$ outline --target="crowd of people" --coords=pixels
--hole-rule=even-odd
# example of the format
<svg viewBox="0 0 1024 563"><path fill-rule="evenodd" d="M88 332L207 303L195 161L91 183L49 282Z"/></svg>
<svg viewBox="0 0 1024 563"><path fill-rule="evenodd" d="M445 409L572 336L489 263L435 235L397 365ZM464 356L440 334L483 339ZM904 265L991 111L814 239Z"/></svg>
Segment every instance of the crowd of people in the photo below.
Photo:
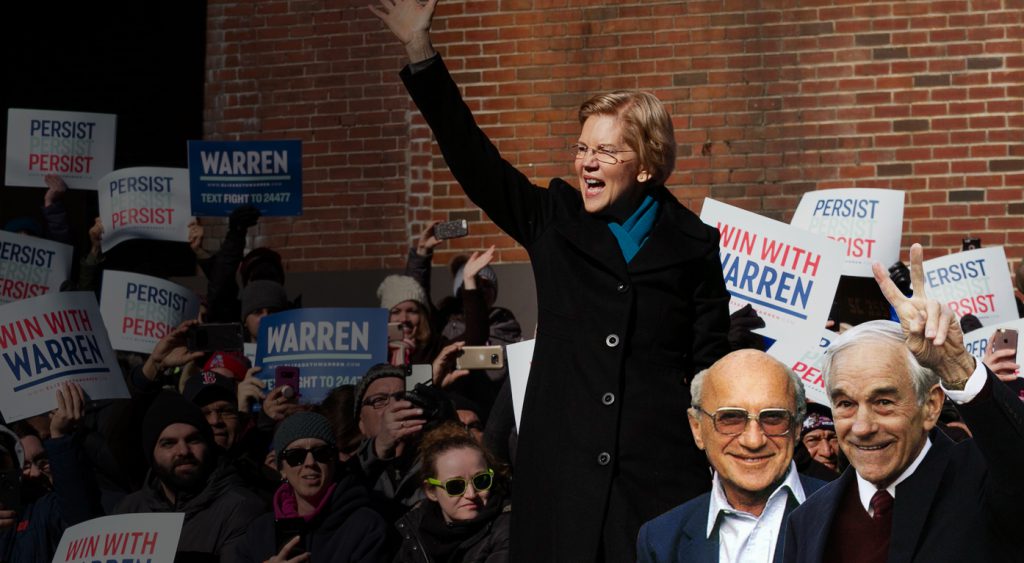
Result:
<svg viewBox="0 0 1024 563"><path fill-rule="evenodd" d="M475 122L430 38L435 0L386 0L372 10L402 43L410 60L400 76L432 131L450 169L468 196L529 253L537 284L536 345L519 425L515 423L508 370L458 370L455 360L465 346L510 344L525 338L513 312L499 306L493 247L452 260L453 292L438 304L430 298L433 253L443 242L430 224L410 247L405 270L382 278L376 295L398 333L389 336L388 362L371 366L354 385L339 385L318 402L306 402L287 384L270 389L241 349L190 350L187 335L202 323L239 323L247 342L256 342L265 316L302 307L301 299L288 297L283 259L270 247L246 251L246 234L261 218L253 206L235 209L217 253L205 252L203 226L191 224L188 240L207 284L200 315L167 332L148 354L117 353L131 398L94 401L74 382L60 384L53 412L0 425L0 562L50 561L66 528L102 515L183 512L178 562L440 562L981 561L1024 561L1013 541L1019 470L1024 469L1024 387L1013 351L989 349L981 363L965 351L963 334L970 323L924 293L921 247L911 248L906 284L876 263L874 276L894 318L837 327L843 335L829 347L823 370L830 404L808 402L800 377L766 352L756 309L747 306L730 315L716 232L679 203L663 185L673 171L676 149L671 118L655 96L626 90L593 96L579 109L580 135L570 148L579 187L557 179L542 189L504 160ZM61 178L49 176L41 223L25 217L6 224L8 231L70 243ZM102 224L97 218L74 278L62 288L99 292L104 266ZM429 383L408 386L413 365L430 367ZM1024 272L1017 270L1018 299L1024 298Z"/></svg>

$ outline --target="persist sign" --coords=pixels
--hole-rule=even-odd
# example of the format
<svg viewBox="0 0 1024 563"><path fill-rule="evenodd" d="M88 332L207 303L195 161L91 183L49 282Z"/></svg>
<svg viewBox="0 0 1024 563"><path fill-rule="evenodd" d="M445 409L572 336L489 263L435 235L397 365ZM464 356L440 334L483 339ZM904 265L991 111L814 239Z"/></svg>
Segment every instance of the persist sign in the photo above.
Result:
<svg viewBox="0 0 1024 563"><path fill-rule="evenodd" d="M113 170L116 133L116 115L108 114L9 108L8 119L5 183L12 186L46 187L44 176L51 174L58 174L70 188L96 190L98 179Z"/></svg>

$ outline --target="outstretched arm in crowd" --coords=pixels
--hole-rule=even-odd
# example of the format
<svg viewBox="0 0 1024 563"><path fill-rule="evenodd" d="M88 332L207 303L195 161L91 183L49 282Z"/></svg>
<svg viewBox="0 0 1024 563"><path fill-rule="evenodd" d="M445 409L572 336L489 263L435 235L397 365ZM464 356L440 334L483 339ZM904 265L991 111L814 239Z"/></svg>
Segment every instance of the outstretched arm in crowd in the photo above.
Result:
<svg viewBox="0 0 1024 563"><path fill-rule="evenodd" d="M93 225L88 232L90 240L90 250L88 254L81 259L79 273L78 281L76 289L83 291L89 291L98 292L100 285L100 275L103 265L103 256L101 246L101 242L104 232L104 228L100 217L96 217Z"/></svg>
<svg viewBox="0 0 1024 563"><path fill-rule="evenodd" d="M424 290L427 296L431 296L431 270L434 248L439 245L442 241L436 237L434 229L441 221L435 221L420 233L416 246L410 250L406 263L405 274L415 279Z"/></svg>
<svg viewBox="0 0 1024 563"><path fill-rule="evenodd" d="M58 407L51 415L50 426L50 438L44 443L50 462L54 485L63 521L69 526L100 516L102 512L98 487L94 479L90 478L93 474L90 462L82 447L82 439L74 434L79 428L84 417L86 408L86 399L84 391L78 383L68 382L59 387L56 394Z"/></svg>
<svg viewBox="0 0 1024 563"><path fill-rule="evenodd" d="M45 232L48 239L66 244L73 244L65 206L63 204L62 199L68 188L60 176L50 174L43 178L48 188L44 197L43 216L45 220Z"/></svg>
<svg viewBox="0 0 1024 563"><path fill-rule="evenodd" d="M207 292L208 309L207 322L237 322L240 318L240 304L237 298L239 288L235 280L235 275L242 260L246 243L247 230L256 224L260 216L259 210L252 205L244 205L233 210L229 218L228 229L220 248L212 258L209 268L206 272L209 280Z"/></svg>

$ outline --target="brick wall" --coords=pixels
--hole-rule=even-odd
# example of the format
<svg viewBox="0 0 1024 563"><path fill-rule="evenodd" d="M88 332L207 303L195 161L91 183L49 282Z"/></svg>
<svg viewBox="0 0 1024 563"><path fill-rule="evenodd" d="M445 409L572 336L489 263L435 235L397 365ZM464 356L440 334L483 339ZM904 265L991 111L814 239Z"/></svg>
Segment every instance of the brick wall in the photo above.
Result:
<svg viewBox="0 0 1024 563"><path fill-rule="evenodd" d="M901 189L907 193L903 243L923 242L934 256L957 248L965 232L982 238L984 245L1005 245L1014 264L1024 248L1024 0L905 0L883 1L803 0L626 1L620 0L440 0L433 37L482 125L507 159L543 186L552 176L572 176L571 160L562 149L579 134L574 111L592 93L617 87L652 90L670 107L680 144L677 170L668 183L677 197L697 212L706 195L788 222L801 194L809 190L850 186ZM253 242L280 248L292 271L349 270L400 267L408 243L428 220L469 218L472 236L453 242L440 257L496 243L500 262L525 261L527 256L470 205L455 185L396 74L405 61L401 48L365 7L366 1L269 0L236 2L209 0L205 133L208 139L300 138L304 141L305 214L300 218L262 220Z"/></svg>

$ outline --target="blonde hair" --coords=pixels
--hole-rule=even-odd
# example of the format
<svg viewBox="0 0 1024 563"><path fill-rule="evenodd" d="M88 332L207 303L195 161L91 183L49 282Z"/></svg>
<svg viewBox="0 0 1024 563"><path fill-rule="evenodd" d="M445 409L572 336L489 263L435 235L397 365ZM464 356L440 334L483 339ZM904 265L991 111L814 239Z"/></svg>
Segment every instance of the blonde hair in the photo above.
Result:
<svg viewBox="0 0 1024 563"><path fill-rule="evenodd" d="M623 123L623 139L630 149L636 152L641 170L646 170L652 177L646 182L655 185L664 183L675 169L676 145L671 117L658 98L648 92L629 90L619 90L594 96L581 105L578 115L581 126L592 115L607 115L616 117Z"/></svg>

